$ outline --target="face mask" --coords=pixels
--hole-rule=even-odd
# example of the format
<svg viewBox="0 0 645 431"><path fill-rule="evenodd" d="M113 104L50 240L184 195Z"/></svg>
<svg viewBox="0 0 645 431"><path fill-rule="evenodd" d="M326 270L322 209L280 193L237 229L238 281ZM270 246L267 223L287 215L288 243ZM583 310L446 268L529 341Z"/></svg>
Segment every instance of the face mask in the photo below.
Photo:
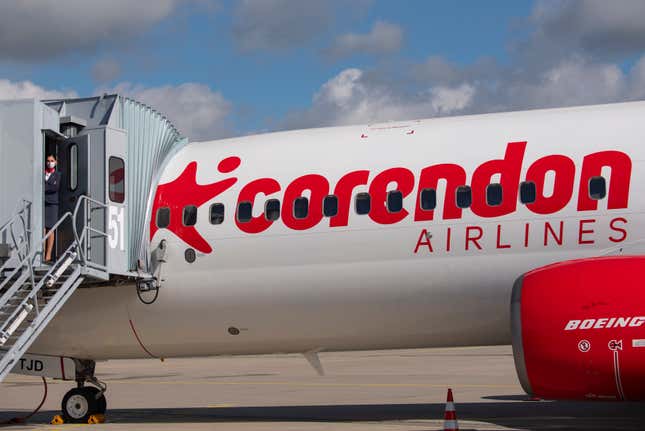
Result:
<svg viewBox="0 0 645 431"><path fill-rule="evenodd" d="M54 169L56 166L56 162L47 162L47 167L50 169Z"/></svg>

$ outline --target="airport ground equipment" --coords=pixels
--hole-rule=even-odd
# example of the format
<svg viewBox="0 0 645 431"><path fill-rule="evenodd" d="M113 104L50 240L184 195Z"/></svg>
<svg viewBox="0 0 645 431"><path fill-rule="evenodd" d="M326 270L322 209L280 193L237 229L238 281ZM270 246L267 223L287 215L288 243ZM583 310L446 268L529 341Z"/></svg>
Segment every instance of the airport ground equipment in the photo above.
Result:
<svg viewBox="0 0 645 431"><path fill-rule="evenodd" d="M13 268L9 261L0 268L0 293L0 347L4 350L0 362L0 379L5 377L43 329L74 291L83 281L85 277L108 280L109 276L105 267L95 264L88 259L88 244L92 235L106 236L105 232L91 228L91 220L77 223L81 208L90 217L94 210L107 208L104 204L84 196L78 200L74 213L65 213L52 229L42 238L40 247L31 247L28 241L29 233L24 216L29 202L3 227L3 231L8 231L12 239L11 248L17 253L19 262ZM70 222L73 226L75 239L52 265L37 265L42 259L42 246L48 237L55 235L59 227ZM80 233L75 230L79 224L83 227ZM15 232L16 224L20 228L19 233Z"/></svg>
<svg viewBox="0 0 645 431"><path fill-rule="evenodd" d="M157 265L148 247L150 213L155 184L167 159L188 142L164 116L142 103L117 95L105 95L91 98L42 101L34 100L0 101L0 383L77 289L116 285L120 281L135 284L143 290L159 288L154 276ZM77 388L68 392L63 403L63 413L75 421L74 409L84 407L82 399L91 399L81 418L105 412L104 386L94 378L94 362L75 357ZM44 224L44 159L51 154L56 155L61 178L58 222L45 233ZM51 237L55 238L54 260L44 263L45 242Z"/></svg>

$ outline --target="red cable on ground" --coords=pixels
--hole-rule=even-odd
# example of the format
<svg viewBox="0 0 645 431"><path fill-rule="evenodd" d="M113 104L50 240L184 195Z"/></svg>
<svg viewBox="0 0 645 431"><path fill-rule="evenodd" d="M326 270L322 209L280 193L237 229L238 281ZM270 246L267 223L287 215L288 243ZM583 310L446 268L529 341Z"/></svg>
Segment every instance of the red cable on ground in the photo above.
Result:
<svg viewBox="0 0 645 431"><path fill-rule="evenodd" d="M4 425L15 424L20 424L25 423L42 408L46 400L48 392L48 388L47 383L45 377L41 377L44 385L44 394L42 399L40 403L35 410L25 417L13 418L7 421L0 423Z"/></svg>

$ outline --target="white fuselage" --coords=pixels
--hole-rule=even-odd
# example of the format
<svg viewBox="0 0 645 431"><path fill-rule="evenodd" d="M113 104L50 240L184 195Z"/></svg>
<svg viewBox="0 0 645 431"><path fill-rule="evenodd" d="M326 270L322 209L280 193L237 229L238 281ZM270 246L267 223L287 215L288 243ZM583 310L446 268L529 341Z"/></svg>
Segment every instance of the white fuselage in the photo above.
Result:
<svg viewBox="0 0 645 431"><path fill-rule="evenodd" d="M198 252L194 263L187 262L183 253L191 246L169 229L156 230L151 240L151 250L163 240L167 242L166 262L161 267L162 284L157 301L148 306L140 302L132 285L79 289L32 347L31 352L94 359L149 357L147 352L159 357L240 354L504 344L510 342L509 301L514 280L527 271L556 261L608 253L640 253L645 207L639 187L644 181L645 102L591 107L522 112L268 134L188 145L168 162L159 182L162 186L177 179L191 162L197 162L197 184L209 184L235 176L236 184L199 206L196 229L213 251ZM446 184L441 180L437 188L437 206L432 220L414 220L421 172L431 165L455 164L464 169L468 186L477 168L489 160L503 159L509 143L526 142L521 163L520 182L536 160L552 155L564 155L576 165L571 195L564 207L544 215L518 201L513 211L500 216L481 216L465 207L460 217L443 218ZM367 184L354 186L347 223L333 226L328 216L306 229L292 229L280 218L258 233L245 233L234 219L240 191L255 179L271 178L281 186L274 193L255 195L253 216L261 215L266 199L278 198L285 213L285 191L296 178L313 173L327 179L332 194L340 178L359 169L369 171ZM414 188L403 199L403 208L409 213L398 222L384 223L354 211L354 195L369 191L374 177L391 168L403 168L414 175ZM612 150L628 155L632 165L627 190L616 182L616 172L603 166L601 174L607 181L607 197L598 201L597 209L580 209L578 199L585 155ZM224 223L212 225L209 220L209 206L215 202L225 204ZM219 172L217 163L235 155L242 164L230 173ZM553 197L557 177L552 170L545 175L543 198ZM628 193L628 204L608 209L610 198L621 192ZM230 333L229 327L239 329L237 336ZM491 182L500 182L500 175L493 175ZM386 190L398 189L393 182Z"/></svg>

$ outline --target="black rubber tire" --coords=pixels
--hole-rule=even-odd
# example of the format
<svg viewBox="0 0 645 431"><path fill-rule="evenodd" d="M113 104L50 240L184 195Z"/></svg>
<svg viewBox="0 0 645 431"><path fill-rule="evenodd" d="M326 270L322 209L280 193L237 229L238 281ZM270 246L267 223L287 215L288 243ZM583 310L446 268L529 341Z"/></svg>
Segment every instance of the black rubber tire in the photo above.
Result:
<svg viewBox="0 0 645 431"><path fill-rule="evenodd" d="M97 401L97 413L101 414L105 414L107 407L106 397L102 393Z"/></svg>
<svg viewBox="0 0 645 431"><path fill-rule="evenodd" d="M104 394L101 394L97 400L96 395L101 392L100 391L99 389L93 386L86 386L85 388L97 401L96 407L97 409L95 413L104 414L105 414L107 405L106 400Z"/></svg>
<svg viewBox="0 0 645 431"><path fill-rule="evenodd" d="M63 418L66 423L86 423L91 415L98 413L98 401L95 396L98 390L94 391L97 388L89 387L83 387L81 388L75 388L67 392L63 398L61 405L62 414ZM84 415L76 414L80 412L74 412L68 409L68 407L75 408L80 411L86 410ZM80 397L77 403L68 405L69 402L72 397Z"/></svg>

